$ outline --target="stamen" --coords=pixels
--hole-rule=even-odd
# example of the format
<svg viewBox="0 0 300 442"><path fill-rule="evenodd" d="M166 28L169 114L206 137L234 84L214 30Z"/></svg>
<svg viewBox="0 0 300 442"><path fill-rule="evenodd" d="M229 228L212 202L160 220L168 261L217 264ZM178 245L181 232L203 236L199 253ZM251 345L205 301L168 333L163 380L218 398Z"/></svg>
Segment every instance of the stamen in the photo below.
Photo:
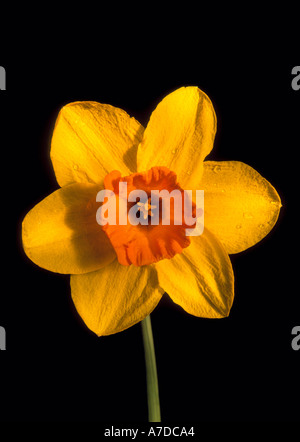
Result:
<svg viewBox="0 0 300 442"><path fill-rule="evenodd" d="M139 209L143 214L143 218L145 219L149 216L154 216L153 211L152 213L151 209L154 209L158 206L154 205L151 205L149 202L150 199L145 203L138 202L137 205L141 208Z"/></svg>

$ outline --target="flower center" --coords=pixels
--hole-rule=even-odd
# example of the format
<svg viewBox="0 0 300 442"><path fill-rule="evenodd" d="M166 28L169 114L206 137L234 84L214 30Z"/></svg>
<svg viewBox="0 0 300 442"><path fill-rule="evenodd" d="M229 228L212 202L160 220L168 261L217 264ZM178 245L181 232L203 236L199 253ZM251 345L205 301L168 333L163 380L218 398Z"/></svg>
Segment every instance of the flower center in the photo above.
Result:
<svg viewBox="0 0 300 442"><path fill-rule="evenodd" d="M138 202L137 203L138 207L139 205L139 211L141 215L144 219L146 219L150 216L151 218L154 214L151 209L155 209L158 207L155 205L151 205L151 198L148 198L148 200L146 203Z"/></svg>
<svg viewBox="0 0 300 442"><path fill-rule="evenodd" d="M108 222L102 226L116 252L119 263L123 265L134 265L139 266L151 264L163 259L168 259L179 253L190 244L190 240L186 235L186 228L191 227L186 225L184 218L184 192L177 182L177 175L165 167L154 167L145 172L136 173L126 177L122 177L119 171L112 171L104 179L105 188L113 191L116 198L116 214L114 223ZM119 191L121 183L126 183L127 193L124 198L123 192ZM164 216L164 198L168 200L165 206L169 211L169 217ZM175 193L177 198L175 204ZM170 195L174 196L168 199Z"/></svg>

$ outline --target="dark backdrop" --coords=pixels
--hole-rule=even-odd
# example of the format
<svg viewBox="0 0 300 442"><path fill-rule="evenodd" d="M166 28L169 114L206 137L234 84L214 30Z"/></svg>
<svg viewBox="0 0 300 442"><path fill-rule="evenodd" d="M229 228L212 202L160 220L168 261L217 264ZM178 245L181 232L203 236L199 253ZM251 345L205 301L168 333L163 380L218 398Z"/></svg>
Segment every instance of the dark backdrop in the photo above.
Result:
<svg viewBox="0 0 300 442"><path fill-rule="evenodd" d="M299 419L298 413L300 352L291 349L292 327L300 325L298 277L298 165L300 92L291 89L291 69L300 62L294 55L290 56L268 36L239 45L238 38L223 46L220 35L216 49L211 41L183 41L167 36L164 40L137 46L132 38L119 38L115 44L99 34L99 45L88 51L84 44L71 44L66 37L59 57L55 43L39 45L22 44L22 37L8 56L0 60L7 72L7 91L0 91L2 171L1 175L2 261L0 305L0 325L6 328L7 350L1 352L0 379L1 391L0 420L17 421L68 421L147 422L147 412L144 355L139 324L119 334L98 338L88 330L77 314L70 297L69 276L51 273L36 266L25 256L21 246L21 222L26 213L39 201L58 188L49 158L50 140L56 117L61 107L71 101L92 100L111 104L124 109L146 126L153 109L164 96L180 86L196 85L206 92L214 104L218 120L218 128L214 149L208 159L242 161L252 166L273 184L281 196L283 205L277 225L263 241L245 252L231 256L235 275L235 299L230 317L220 320L199 319L186 313L165 295L151 316L155 341L163 422L246 421L286 421Z"/></svg>

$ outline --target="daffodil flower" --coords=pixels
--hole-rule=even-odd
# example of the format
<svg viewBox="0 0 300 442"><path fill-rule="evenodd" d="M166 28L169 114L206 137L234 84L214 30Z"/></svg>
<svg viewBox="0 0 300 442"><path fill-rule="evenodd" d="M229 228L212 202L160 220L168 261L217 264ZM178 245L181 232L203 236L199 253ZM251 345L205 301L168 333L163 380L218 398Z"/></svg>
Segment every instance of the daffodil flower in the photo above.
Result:
<svg viewBox="0 0 300 442"><path fill-rule="evenodd" d="M146 128L119 108L95 102L72 102L61 109L56 122L51 143L51 158L55 174L60 188L36 205L26 216L23 222L23 246L28 257L39 266L54 272L71 274L71 295L78 312L89 329L99 336L119 332L141 321L151 313L165 292L187 312L198 317L219 318L228 316L234 297L234 277L229 255L246 250L265 237L276 223L281 205L279 196L273 186L250 166L238 161L203 161L212 150L216 129L216 116L212 103L206 94L196 87L183 87L164 97L153 112ZM181 226L108 225L101 227L96 220L96 212L99 206L95 198L100 189L115 189L116 183L124 180L133 188L150 189L203 189L205 197L205 226L202 236L186 237ZM153 216L154 207L149 200L138 205L142 219Z"/></svg>

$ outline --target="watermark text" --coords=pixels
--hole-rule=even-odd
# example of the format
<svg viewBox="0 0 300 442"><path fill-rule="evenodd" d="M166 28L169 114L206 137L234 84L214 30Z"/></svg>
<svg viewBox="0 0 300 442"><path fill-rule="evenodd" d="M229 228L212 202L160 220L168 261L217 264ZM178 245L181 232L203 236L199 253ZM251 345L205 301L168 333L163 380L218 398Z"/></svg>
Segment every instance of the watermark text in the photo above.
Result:
<svg viewBox="0 0 300 442"><path fill-rule="evenodd" d="M0 66L0 90L6 90L6 72L4 67L2 66Z"/></svg>
<svg viewBox="0 0 300 442"><path fill-rule="evenodd" d="M293 78L291 84L292 89L296 91L300 90L300 66L294 66L291 72L293 76Z"/></svg>
<svg viewBox="0 0 300 442"><path fill-rule="evenodd" d="M4 327L0 326L0 350L6 350L6 332Z"/></svg>
<svg viewBox="0 0 300 442"><path fill-rule="evenodd" d="M291 332L292 335L294 336L291 342L292 349L296 351L299 350L300 350L300 326L294 326Z"/></svg>
<svg viewBox="0 0 300 442"><path fill-rule="evenodd" d="M166 189L158 190L151 190L150 194L143 190L137 189L133 190L127 195L127 182L119 182L118 204L116 195L112 190L106 189L99 191L96 197L96 201L103 203L96 212L96 219L98 224L102 226L107 224L112 225L127 225L128 223L132 225L172 225L170 224L179 225L195 226L192 228L186 228L185 231L186 236L199 236L203 233L204 227L204 190L196 190L196 204L192 200L193 194L192 190L186 190L182 191L175 189L170 192Z"/></svg>

